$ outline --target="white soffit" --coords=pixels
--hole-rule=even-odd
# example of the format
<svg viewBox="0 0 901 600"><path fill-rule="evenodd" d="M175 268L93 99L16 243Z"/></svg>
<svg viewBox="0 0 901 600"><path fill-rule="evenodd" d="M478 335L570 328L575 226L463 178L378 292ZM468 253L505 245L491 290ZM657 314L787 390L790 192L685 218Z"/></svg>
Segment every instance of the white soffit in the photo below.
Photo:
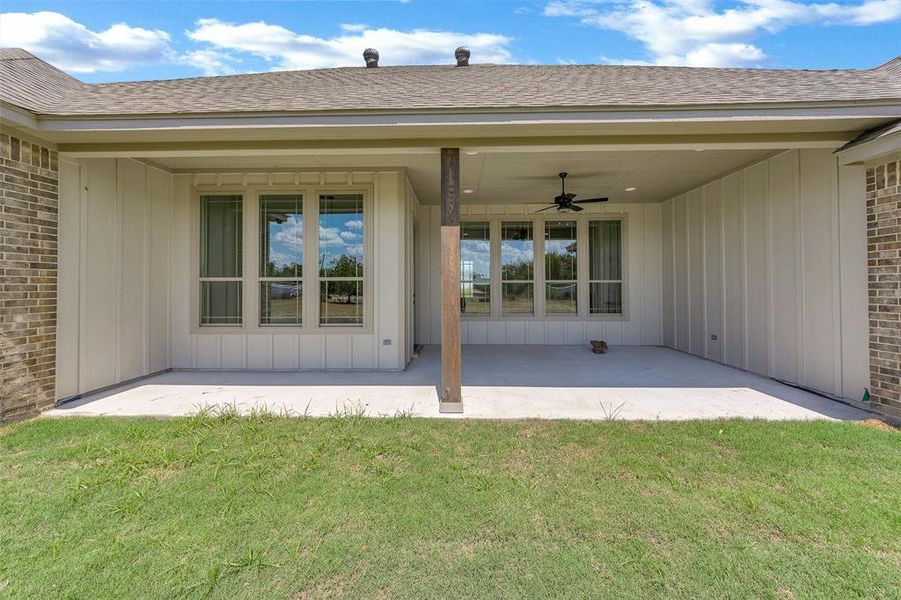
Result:
<svg viewBox="0 0 901 600"><path fill-rule="evenodd" d="M479 152L475 155L461 154L461 187L475 190L463 199L464 204L505 204L544 203L559 192L558 171L570 172L566 188L584 197L609 196L612 202L658 202L773 153L775 149L746 149L742 150L681 150L629 151ZM257 172L295 170L377 170L381 168L404 168L422 204L438 204L440 183L439 162L436 154L385 154L342 154L262 156L254 155L219 157L164 157L153 160L168 170L188 172ZM625 187L637 187L634 192L625 192Z"/></svg>

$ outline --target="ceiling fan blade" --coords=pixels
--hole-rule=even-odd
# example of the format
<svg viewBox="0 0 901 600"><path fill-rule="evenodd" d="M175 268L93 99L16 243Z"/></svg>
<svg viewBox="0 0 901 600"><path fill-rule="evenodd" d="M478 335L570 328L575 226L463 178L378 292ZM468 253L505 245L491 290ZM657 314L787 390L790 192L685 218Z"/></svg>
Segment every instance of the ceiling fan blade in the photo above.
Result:
<svg viewBox="0 0 901 600"><path fill-rule="evenodd" d="M572 202L579 203L590 203L605 202L609 200L609 198L605 197L600 197L598 198L594 198L579 200L575 200Z"/></svg>
<svg viewBox="0 0 901 600"><path fill-rule="evenodd" d="M574 205L571 205L567 208L570 210L575 212L579 212L584 210L582 207Z"/></svg>
<svg viewBox="0 0 901 600"><path fill-rule="evenodd" d="M557 204L554 204L535 211L536 213L541 212L542 212L555 208L559 207L558 206Z"/></svg>

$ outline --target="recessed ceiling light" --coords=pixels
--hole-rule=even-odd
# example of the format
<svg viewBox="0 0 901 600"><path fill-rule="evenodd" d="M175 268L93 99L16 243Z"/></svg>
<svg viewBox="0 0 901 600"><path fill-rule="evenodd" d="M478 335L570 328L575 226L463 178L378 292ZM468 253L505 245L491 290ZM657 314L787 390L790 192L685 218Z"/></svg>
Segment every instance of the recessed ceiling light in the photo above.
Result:
<svg viewBox="0 0 901 600"><path fill-rule="evenodd" d="M472 194L473 192L473 190L471 189L464 189L461 191L465 194Z"/></svg>
<svg viewBox="0 0 901 600"><path fill-rule="evenodd" d="M624 189L624 191L629 192L631 192L637 190L637 187L628 187Z"/></svg>

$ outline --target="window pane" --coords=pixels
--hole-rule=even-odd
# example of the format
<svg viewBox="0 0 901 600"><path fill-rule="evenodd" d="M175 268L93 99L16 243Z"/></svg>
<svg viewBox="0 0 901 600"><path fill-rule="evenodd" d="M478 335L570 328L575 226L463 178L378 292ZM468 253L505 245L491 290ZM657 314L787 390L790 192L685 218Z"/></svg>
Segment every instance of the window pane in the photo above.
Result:
<svg viewBox="0 0 901 600"><path fill-rule="evenodd" d="M574 282L555 282L553 283L546 283L546 299L545 310L546 314L577 314L577 284Z"/></svg>
<svg viewBox="0 0 901 600"><path fill-rule="evenodd" d="M622 283L591 283L589 292L590 300L590 314L622 314Z"/></svg>
<svg viewBox="0 0 901 600"><path fill-rule="evenodd" d="M320 285L320 325L363 325L363 283L359 281L322 281Z"/></svg>
<svg viewBox="0 0 901 600"><path fill-rule="evenodd" d="M299 279L295 281L261 282L260 287L260 325L302 325L302 283Z"/></svg>
<svg viewBox="0 0 901 600"><path fill-rule="evenodd" d="M489 225L486 221L476 223L461 223L461 280L486 282L490 281L490 242Z"/></svg>
<svg viewBox="0 0 901 600"><path fill-rule="evenodd" d="M243 208L242 195L233 196L201 196L201 260L200 277L242 277L243 236Z"/></svg>
<svg viewBox="0 0 901 600"><path fill-rule="evenodd" d="M572 221L553 221L546 223L545 236L545 276L547 280L575 280L577 276L577 263L576 222Z"/></svg>
<svg viewBox="0 0 901 600"><path fill-rule="evenodd" d="M502 245L501 250L502 280L533 280L534 245L532 222L503 222L502 227Z"/></svg>
<svg viewBox="0 0 901 600"><path fill-rule="evenodd" d="M201 316L200 321L201 325L233 325L242 323L242 283L237 281L216 282L204 281L200 283Z"/></svg>
<svg viewBox="0 0 901 600"><path fill-rule="evenodd" d="M260 273L261 277L302 277L303 251L303 232L302 195L262 195L260 199Z"/></svg>
<svg viewBox="0 0 901 600"><path fill-rule="evenodd" d="M621 221L613 220L589 221L589 279L594 280L622 280L621 232Z"/></svg>
<svg viewBox="0 0 901 600"><path fill-rule="evenodd" d="M359 194L335 195L321 195L319 203L319 263L320 275L326 277L363 277L364 234L363 196Z"/></svg>
<svg viewBox="0 0 901 600"><path fill-rule="evenodd" d="M462 314L479 314L486 315L490 313L490 285L467 282L461 282L461 298L460 302Z"/></svg>
<svg viewBox="0 0 901 600"><path fill-rule="evenodd" d="M515 314L530 315L534 313L533 302L533 283L502 283L502 308L503 314L508 315Z"/></svg>

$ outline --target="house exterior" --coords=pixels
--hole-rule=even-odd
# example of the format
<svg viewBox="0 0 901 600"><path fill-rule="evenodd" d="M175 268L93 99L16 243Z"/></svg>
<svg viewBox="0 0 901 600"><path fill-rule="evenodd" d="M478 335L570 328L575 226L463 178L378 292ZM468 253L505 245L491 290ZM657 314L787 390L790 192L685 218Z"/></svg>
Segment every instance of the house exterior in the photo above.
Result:
<svg viewBox="0 0 901 600"><path fill-rule="evenodd" d="M467 51L457 52L458 65L347 68L144 82L84 84L21 49L0 50L0 421L34 414L69 398L169 369L252 370L403 370L419 344L442 345L442 408L460 411L460 344L556 344L664 345L842 399L861 400L867 392L875 410L901 418L901 57L869 70L808 71L610 66L469 65ZM609 201L557 206L563 172L567 192Z"/></svg>

